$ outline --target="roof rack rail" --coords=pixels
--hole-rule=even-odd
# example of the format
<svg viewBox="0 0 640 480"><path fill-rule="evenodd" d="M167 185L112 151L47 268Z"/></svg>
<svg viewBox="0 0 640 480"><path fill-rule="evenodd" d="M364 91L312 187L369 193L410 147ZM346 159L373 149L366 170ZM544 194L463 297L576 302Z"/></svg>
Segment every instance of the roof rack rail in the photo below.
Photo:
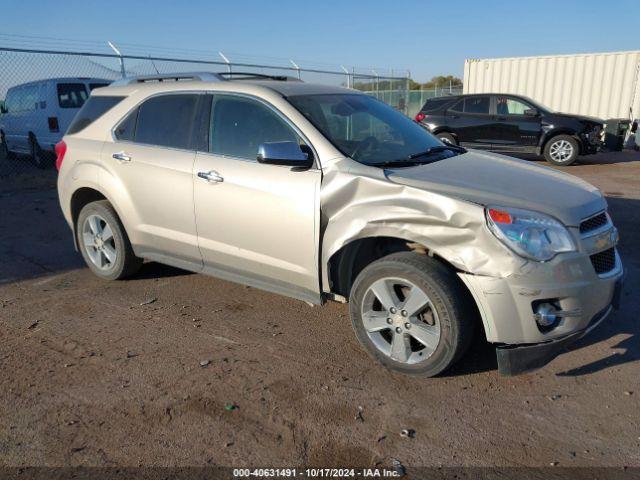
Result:
<svg viewBox="0 0 640 480"><path fill-rule="evenodd" d="M114 81L110 86L118 86L129 85L139 83L145 83L171 81L189 81L218 82L226 80L219 73L207 72L193 72L189 73L173 73L150 75L144 75L131 77L127 77Z"/></svg>
<svg viewBox="0 0 640 480"><path fill-rule="evenodd" d="M217 74L223 78L227 80L253 80L260 79L269 80L284 81L288 81L303 82L300 79L292 76L280 75L271 75L258 73L248 72L221 72Z"/></svg>

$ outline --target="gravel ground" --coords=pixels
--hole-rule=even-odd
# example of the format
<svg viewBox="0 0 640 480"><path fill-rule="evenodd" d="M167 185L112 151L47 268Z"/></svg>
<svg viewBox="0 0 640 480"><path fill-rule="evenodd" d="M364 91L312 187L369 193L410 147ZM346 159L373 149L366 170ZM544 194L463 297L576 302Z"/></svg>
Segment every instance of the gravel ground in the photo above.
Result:
<svg viewBox="0 0 640 480"><path fill-rule="evenodd" d="M565 169L599 186L608 197L611 213L621 233L620 248L628 274L623 296L623 308L575 347L538 372L511 378L497 374L494 351L479 339L458 367L442 377L421 380L394 374L375 364L359 347L351 329L346 306L332 303L319 307L227 282L148 262L134 279L107 284L92 275L73 249L71 236L58 208L56 190L12 187L7 179L0 180L0 302L0 465L166 466L207 465L246 466L360 466L389 465L396 458L406 466L640 466L640 351L639 296L631 293L640 286L640 255L632 246L640 241L640 153L628 152L588 158L581 164ZM400 436L402 429L415 429L414 439Z"/></svg>

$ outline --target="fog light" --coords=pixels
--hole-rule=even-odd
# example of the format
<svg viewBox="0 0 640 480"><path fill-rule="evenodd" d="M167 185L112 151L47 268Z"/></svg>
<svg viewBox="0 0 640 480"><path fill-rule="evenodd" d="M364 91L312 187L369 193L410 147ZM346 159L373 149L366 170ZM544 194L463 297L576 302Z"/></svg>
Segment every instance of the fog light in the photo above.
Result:
<svg viewBox="0 0 640 480"><path fill-rule="evenodd" d="M549 303L540 303L536 308L534 317L538 325L543 328L548 328L554 325L558 318L556 313L557 311L555 307Z"/></svg>

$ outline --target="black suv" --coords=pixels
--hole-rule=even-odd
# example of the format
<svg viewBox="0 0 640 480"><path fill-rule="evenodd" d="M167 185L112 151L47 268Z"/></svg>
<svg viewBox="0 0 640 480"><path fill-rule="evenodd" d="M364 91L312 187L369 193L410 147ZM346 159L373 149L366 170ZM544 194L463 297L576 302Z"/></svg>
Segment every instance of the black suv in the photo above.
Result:
<svg viewBox="0 0 640 480"><path fill-rule="evenodd" d="M507 153L533 153L544 156L547 161L555 165L564 166L572 164L578 156L597 152L601 144L601 134L604 122L596 118L554 112L526 97L508 94L470 94L429 99L414 119L435 134L440 140L469 147Z"/></svg>

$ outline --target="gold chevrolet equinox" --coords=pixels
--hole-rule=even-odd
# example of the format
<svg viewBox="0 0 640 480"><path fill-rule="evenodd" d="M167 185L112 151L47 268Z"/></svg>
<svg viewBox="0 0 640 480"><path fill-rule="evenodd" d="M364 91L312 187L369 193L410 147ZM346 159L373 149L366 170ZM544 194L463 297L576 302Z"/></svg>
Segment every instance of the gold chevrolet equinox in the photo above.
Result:
<svg viewBox="0 0 640 480"><path fill-rule="evenodd" d="M355 335L365 350L386 367L406 374L432 376L443 372L461 357L474 336L483 334L496 348L499 370L505 374L516 374L544 366L569 344L599 324L618 305L624 269L615 246L619 238L600 190L572 175L497 154L470 150L441 142L420 125L389 106L365 94L349 89L304 83L291 78L248 74L193 73L127 78L93 92L56 147L59 201L77 246L91 271L107 281L132 276L146 259L248 285L317 304L330 300L348 302Z"/></svg>

